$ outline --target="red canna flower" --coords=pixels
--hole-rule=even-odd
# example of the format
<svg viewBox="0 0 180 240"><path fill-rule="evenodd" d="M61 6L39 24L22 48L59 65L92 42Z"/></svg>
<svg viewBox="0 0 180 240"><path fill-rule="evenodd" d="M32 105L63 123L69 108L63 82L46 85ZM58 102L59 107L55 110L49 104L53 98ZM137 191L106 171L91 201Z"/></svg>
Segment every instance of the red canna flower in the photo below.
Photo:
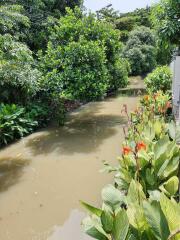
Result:
<svg viewBox="0 0 180 240"><path fill-rule="evenodd" d="M124 146L122 150L123 155L127 155L132 152L132 149L128 146Z"/></svg>
<svg viewBox="0 0 180 240"><path fill-rule="evenodd" d="M138 142L136 145L136 151L145 150L146 150L147 147L145 143L143 142Z"/></svg>

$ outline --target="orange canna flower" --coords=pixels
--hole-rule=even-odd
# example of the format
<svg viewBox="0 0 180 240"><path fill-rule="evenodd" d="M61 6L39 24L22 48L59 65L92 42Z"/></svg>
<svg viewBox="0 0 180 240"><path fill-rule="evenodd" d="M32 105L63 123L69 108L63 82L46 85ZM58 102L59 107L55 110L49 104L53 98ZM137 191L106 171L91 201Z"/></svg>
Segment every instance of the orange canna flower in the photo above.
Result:
<svg viewBox="0 0 180 240"><path fill-rule="evenodd" d="M149 101L150 98L149 95L145 95L144 98L145 101Z"/></svg>
<svg viewBox="0 0 180 240"><path fill-rule="evenodd" d="M128 146L124 146L122 150L123 155L127 155L132 152L132 149Z"/></svg>
<svg viewBox="0 0 180 240"><path fill-rule="evenodd" d="M143 142L138 142L136 145L136 151L145 150L146 150L147 147L145 143Z"/></svg>

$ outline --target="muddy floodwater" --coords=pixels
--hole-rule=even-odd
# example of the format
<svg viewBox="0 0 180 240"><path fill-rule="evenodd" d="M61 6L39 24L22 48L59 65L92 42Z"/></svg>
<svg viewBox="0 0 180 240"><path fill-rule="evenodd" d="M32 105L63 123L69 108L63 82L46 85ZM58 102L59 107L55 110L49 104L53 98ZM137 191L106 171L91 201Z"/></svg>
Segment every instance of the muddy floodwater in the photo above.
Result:
<svg viewBox="0 0 180 240"><path fill-rule="evenodd" d="M121 115L121 109L123 104L127 104L130 110L134 109L139 98L132 96L116 96L101 102L90 103L84 106L70 114L64 127L50 127L37 132L5 148L0 151L0 240L90 240L91 238L82 233L80 224L82 219L85 215L83 210L78 203L80 199L96 205L100 205L100 193L103 186L112 181L112 176L98 172L103 166L102 161L106 160L115 165L117 162L117 157L120 153L121 145L124 137L122 127L126 122L126 117Z"/></svg>

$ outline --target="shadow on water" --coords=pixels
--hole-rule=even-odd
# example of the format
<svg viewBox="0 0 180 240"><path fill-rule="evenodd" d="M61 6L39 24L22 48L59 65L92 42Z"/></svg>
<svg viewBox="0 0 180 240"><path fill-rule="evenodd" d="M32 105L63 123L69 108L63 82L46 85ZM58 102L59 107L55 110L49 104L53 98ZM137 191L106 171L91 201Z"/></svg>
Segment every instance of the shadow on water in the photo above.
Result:
<svg viewBox="0 0 180 240"><path fill-rule="evenodd" d="M36 155L41 154L48 154L54 151L57 151L62 154L71 155L75 153L88 153L94 151L102 144L104 140L116 134L117 130L116 126L118 126L126 123L126 118L121 116L113 115L93 115L89 116L89 114L85 114L82 118L72 117L73 119L66 123L64 127L62 127L55 129L49 129L46 133L31 139L27 142L27 147L31 148L32 152Z"/></svg>
<svg viewBox="0 0 180 240"><path fill-rule="evenodd" d="M23 169L25 166L29 164L29 160L25 159L17 158L8 158L4 157L6 158L0 158L0 192L6 191L8 188L15 184L17 184L23 173Z"/></svg>

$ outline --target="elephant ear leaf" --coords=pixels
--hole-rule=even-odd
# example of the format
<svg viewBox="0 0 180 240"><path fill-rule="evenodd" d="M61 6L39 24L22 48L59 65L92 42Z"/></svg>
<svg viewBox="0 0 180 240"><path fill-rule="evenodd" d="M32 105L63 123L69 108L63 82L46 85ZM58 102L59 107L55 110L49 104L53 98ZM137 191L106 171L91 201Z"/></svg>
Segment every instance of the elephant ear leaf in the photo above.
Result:
<svg viewBox="0 0 180 240"><path fill-rule="evenodd" d="M99 217L100 217L103 211L100 209L92 206L82 201L80 201L81 205L86 209L92 214L97 215Z"/></svg>
<svg viewBox="0 0 180 240"><path fill-rule="evenodd" d="M97 216L93 215L92 217L88 217L83 220L82 225L84 229L85 233L92 237L98 240L109 240L109 237L103 229L101 223L100 219Z"/></svg>
<svg viewBox="0 0 180 240"><path fill-rule="evenodd" d="M145 202L143 204L144 211L146 219L151 228L154 235L158 240L167 240L170 234L170 232L167 220L162 210L159 202L154 201L152 204Z"/></svg>
<svg viewBox="0 0 180 240"><path fill-rule="evenodd" d="M113 233L114 240L125 240L127 236L129 228L129 223L126 211L123 209L120 210L116 213L114 222Z"/></svg>

